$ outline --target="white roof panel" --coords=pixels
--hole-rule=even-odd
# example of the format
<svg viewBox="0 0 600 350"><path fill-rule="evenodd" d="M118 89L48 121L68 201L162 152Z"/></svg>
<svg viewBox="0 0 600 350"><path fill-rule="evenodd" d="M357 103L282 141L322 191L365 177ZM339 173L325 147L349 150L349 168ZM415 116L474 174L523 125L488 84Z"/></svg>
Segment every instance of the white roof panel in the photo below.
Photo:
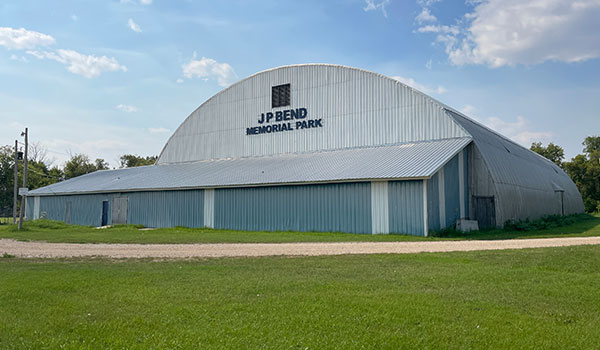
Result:
<svg viewBox="0 0 600 350"><path fill-rule="evenodd" d="M71 179L31 191L29 196L42 195L155 190L250 186L370 180L379 179L417 179L430 177L451 158L471 142L471 137L458 138L383 146L379 147L347 149L310 153L278 155L274 156L215 160L99 171Z"/></svg>

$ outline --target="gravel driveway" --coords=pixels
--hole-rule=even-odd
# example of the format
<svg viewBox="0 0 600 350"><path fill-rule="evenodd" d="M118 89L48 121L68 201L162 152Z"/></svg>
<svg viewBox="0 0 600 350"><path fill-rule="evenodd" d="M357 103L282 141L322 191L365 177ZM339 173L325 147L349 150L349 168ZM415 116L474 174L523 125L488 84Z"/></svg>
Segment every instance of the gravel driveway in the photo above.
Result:
<svg viewBox="0 0 600 350"><path fill-rule="evenodd" d="M232 244L88 244L33 242L24 242L7 239L0 239L0 256L5 253L19 257L36 258L83 257L99 256L114 258L206 258L229 257L290 256L311 256L357 254L400 254L430 252L442 252L531 248L585 245L600 245L600 237L572 237L570 238L520 239L506 240L466 241L397 242L350 242L328 243L254 243Z"/></svg>

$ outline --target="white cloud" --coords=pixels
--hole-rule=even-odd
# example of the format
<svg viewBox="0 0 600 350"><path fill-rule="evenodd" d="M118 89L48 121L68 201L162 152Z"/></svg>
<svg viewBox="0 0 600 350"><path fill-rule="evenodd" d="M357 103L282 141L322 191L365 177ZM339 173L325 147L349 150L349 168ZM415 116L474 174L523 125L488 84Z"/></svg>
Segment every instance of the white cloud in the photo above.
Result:
<svg viewBox="0 0 600 350"><path fill-rule="evenodd" d="M77 15L73 14L69 17L74 21L78 21L78 19L79 19Z"/></svg>
<svg viewBox="0 0 600 350"><path fill-rule="evenodd" d="M121 71L126 72L127 68L124 66L119 64L115 58L103 56L100 57L91 55L85 55L72 50L66 50L60 49L55 52L50 52L46 51L42 52L36 51L28 51L26 52L40 59L51 59L66 65L68 70L74 74L81 75L87 78L91 78L99 76L102 72L109 71Z"/></svg>
<svg viewBox="0 0 600 350"><path fill-rule="evenodd" d="M54 44L55 40L52 36L38 32L27 30L23 28L17 29L9 27L0 27L0 46L3 46L9 49L32 49L41 46L46 46Z"/></svg>
<svg viewBox="0 0 600 350"><path fill-rule="evenodd" d="M512 139L525 146L529 146L534 141L538 141L542 140L545 141L552 138L553 134L550 132L538 132L530 130L531 126L528 120L521 116L517 116L517 120L514 122L508 122L496 117L489 117L484 121L485 125Z"/></svg>
<svg viewBox="0 0 600 350"><path fill-rule="evenodd" d="M24 62L28 62L27 58L23 56L18 56L14 54L13 53L10 57L11 60L19 61Z"/></svg>
<svg viewBox="0 0 600 350"><path fill-rule="evenodd" d="M470 105L466 105L462 108L461 112L503 135L508 137L526 147L530 146L532 142L542 141L546 142L551 140L554 136L553 132L545 131L538 131L532 130L531 122L522 116L517 116L516 121L510 122L497 117L491 117L481 118L476 116L476 108Z"/></svg>
<svg viewBox="0 0 600 350"><path fill-rule="evenodd" d="M180 78L179 77L176 81L176 83L178 83L179 84L184 82L184 80Z"/></svg>
<svg viewBox="0 0 600 350"><path fill-rule="evenodd" d="M168 133L171 131L168 129L163 127L159 127L157 128L148 128L148 131L152 134L157 134Z"/></svg>
<svg viewBox="0 0 600 350"><path fill-rule="evenodd" d="M425 65L426 69L431 70L432 66L432 59L429 59Z"/></svg>
<svg viewBox="0 0 600 350"><path fill-rule="evenodd" d="M422 92L428 94L443 94L448 91L447 90L447 89L442 86L437 86L439 87L435 88L428 87L416 82L413 78L407 78L400 76L392 76L392 78L399 81L404 84L409 86Z"/></svg>
<svg viewBox="0 0 600 350"><path fill-rule="evenodd" d="M135 106L129 105L120 104L114 107L117 108L115 109L129 113L137 112L138 110Z"/></svg>
<svg viewBox="0 0 600 350"><path fill-rule="evenodd" d="M383 13L384 17L387 17L387 12L385 8L388 4L389 4L390 0L383 0L378 3L375 3L375 0L365 0L366 6L362 9L366 12L381 9L382 13Z"/></svg>
<svg viewBox="0 0 600 350"><path fill-rule="evenodd" d="M419 24L421 24L425 22L436 22L437 18L433 15L432 15L428 7L423 7L421 12L415 18Z"/></svg>
<svg viewBox="0 0 600 350"><path fill-rule="evenodd" d="M417 0L417 3L422 6L425 7L429 7L433 4L442 1L440 0Z"/></svg>
<svg viewBox="0 0 600 350"><path fill-rule="evenodd" d="M474 106L470 105L465 105L461 110L461 112L468 116L473 117L475 117L471 115L474 114L476 110L476 109Z"/></svg>
<svg viewBox="0 0 600 350"><path fill-rule="evenodd" d="M139 4L144 5L151 5L153 1L154 0L139 0ZM132 0L120 0L120 3L124 4L127 3L134 3L134 1Z"/></svg>
<svg viewBox="0 0 600 350"><path fill-rule="evenodd" d="M416 30L420 33L447 33L455 35L459 35L459 28L455 26L439 25L425 25L427 26L420 27Z"/></svg>
<svg viewBox="0 0 600 350"><path fill-rule="evenodd" d="M195 77L205 79L210 79L212 78L217 79L218 84L221 86L227 86L234 82L237 78L233 68L228 63L220 63L212 59L203 57L199 60L195 60L195 53L194 56L188 63L182 65L183 73L184 77L191 79Z"/></svg>
<svg viewBox="0 0 600 350"><path fill-rule="evenodd" d="M473 11L465 14L459 23L464 23L460 33L429 30L416 30L422 33L429 32L446 33L437 37L436 41L443 43L450 62L456 65L473 64L486 65L492 67L511 66L519 64L538 64L546 61L577 62L600 58L600 36L596 33L600 32L600 0L533 0L529 1L515 0L483 0L470 2L474 7Z"/></svg>
<svg viewBox="0 0 600 350"><path fill-rule="evenodd" d="M129 18L128 21L128 25L130 29L134 31L139 33L142 32L142 31L139 25L132 20L134 19Z"/></svg>

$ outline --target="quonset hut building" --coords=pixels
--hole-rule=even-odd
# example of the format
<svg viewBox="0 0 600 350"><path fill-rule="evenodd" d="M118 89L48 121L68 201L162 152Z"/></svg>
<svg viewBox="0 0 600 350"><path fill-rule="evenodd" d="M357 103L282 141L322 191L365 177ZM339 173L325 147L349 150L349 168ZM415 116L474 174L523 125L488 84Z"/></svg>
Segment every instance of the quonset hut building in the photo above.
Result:
<svg viewBox="0 0 600 350"><path fill-rule="evenodd" d="M99 171L31 191L27 199L27 218L43 217L80 225L139 224L149 227L181 226L244 230L334 231L377 234L394 233L422 235L454 225L460 219L477 220L481 228L500 226L508 219L534 219L547 214L569 214L584 211L583 203L577 188L567 175L553 163L470 119L461 113L398 81L369 71L337 65L308 64L281 67L257 73L230 86L206 101L185 120L166 143L155 165L142 167Z"/></svg>

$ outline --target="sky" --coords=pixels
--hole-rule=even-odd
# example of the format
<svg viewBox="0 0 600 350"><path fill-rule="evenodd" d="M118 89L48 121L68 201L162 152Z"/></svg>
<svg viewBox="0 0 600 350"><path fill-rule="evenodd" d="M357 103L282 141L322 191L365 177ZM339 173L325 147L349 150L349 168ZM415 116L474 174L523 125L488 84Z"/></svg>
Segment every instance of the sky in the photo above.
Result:
<svg viewBox="0 0 600 350"><path fill-rule="evenodd" d="M528 148L533 141L552 142L564 147L567 160L583 151L581 143L586 136L600 135L600 20L600 0L466 0L340 0L266 1L130 0L49 1L3 0L0 4L0 145L14 145L24 127L29 127L29 140L46 148L53 165L62 167L71 154L84 153L92 159L102 158L116 168L121 154L156 155L183 120L203 102L227 86L256 72L279 66L303 63L328 63L352 66L391 76L459 110Z"/></svg>

